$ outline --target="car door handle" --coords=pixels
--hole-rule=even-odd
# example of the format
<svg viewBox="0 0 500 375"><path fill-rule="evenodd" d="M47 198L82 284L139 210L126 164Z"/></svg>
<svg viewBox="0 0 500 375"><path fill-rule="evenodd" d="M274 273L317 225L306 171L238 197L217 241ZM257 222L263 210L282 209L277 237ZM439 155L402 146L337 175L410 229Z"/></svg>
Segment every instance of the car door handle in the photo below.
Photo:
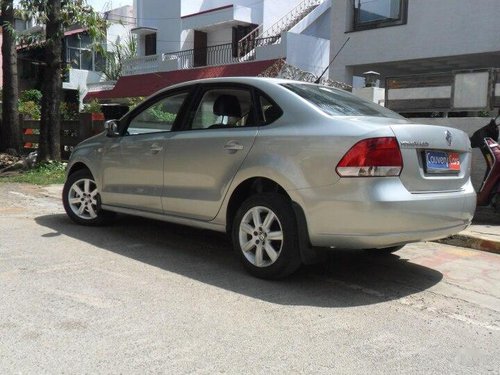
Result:
<svg viewBox="0 0 500 375"><path fill-rule="evenodd" d="M151 145L150 149L152 154L156 154L163 150L163 147L155 143Z"/></svg>
<svg viewBox="0 0 500 375"><path fill-rule="evenodd" d="M236 151L243 150L244 148L244 146L239 143L235 141L228 141L224 146L224 150L229 151Z"/></svg>

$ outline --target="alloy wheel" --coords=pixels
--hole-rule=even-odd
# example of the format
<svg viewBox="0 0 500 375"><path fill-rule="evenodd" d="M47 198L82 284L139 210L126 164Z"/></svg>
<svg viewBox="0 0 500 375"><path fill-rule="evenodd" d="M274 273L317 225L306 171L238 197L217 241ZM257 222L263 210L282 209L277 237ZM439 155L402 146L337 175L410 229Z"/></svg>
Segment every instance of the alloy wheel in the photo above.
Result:
<svg viewBox="0 0 500 375"><path fill-rule="evenodd" d="M280 255L283 245L284 238L282 225L276 214L269 208L261 206L256 206L248 210L243 217L240 223L239 230L239 241L242 252L248 261L255 266L260 268L269 266L276 262Z"/></svg>
<svg viewBox="0 0 500 375"><path fill-rule="evenodd" d="M87 178L83 178L74 182L71 186L68 193L68 203L73 213L80 218L86 220L94 219L97 217L99 206L98 201L99 199L97 186L93 180Z"/></svg>

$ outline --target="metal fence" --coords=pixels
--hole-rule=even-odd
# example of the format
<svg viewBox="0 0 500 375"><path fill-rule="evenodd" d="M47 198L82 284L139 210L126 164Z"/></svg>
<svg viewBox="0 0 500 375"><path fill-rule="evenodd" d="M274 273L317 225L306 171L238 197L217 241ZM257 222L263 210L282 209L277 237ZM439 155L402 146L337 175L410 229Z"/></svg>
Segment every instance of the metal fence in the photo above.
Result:
<svg viewBox="0 0 500 375"><path fill-rule="evenodd" d="M197 49L184 50L176 52L164 54L164 60L178 60L178 69L190 69L196 67L220 65L230 64L255 60L256 48L261 46L274 44L281 41L281 35L266 38L252 39L247 39L241 42L221 44Z"/></svg>
<svg viewBox="0 0 500 375"><path fill-rule="evenodd" d="M71 152L76 145L85 139L100 132L104 129L104 120L96 120L92 118L93 114L87 113L82 113L79 120L61 121L61 157L64 159L68 159ZM40 121L25 119L20 115L20 128L22 136L23 148L27 151L35 151L38 147L40 132Z"/></svg>

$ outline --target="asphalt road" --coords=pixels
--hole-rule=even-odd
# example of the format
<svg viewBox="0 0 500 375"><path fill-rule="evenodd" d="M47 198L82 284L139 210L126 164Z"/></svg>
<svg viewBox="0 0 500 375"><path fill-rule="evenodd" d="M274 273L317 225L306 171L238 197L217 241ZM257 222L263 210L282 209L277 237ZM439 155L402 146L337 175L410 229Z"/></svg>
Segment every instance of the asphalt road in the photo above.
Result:
<svg viewBox="0 0 500 375"><path fill-rule="evenodd" d="M75 225L64 214L59 199L60 187L44 188L0 183L0 373L40 374L45 373L302 373L327 374L352 373L500 374L500 256L434 243L411 244L393 256L379 256L356 251L332 253L324 264L307 267L284 281L272 282L255 279L244 273L224 236L206 231L124 216L110 227L88 228Z"/></svg>

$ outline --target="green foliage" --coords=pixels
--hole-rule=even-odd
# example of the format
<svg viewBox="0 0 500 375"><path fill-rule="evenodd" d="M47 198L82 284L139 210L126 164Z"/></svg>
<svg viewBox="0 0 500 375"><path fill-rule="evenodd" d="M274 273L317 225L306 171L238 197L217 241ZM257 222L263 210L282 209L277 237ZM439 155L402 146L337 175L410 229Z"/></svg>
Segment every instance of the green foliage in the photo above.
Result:
<svg viewBox="0 0 500 375"><path fill-rule="evenodd" d="M142 97L131 97L127 98L127 105L129 106L129 110L133 109L134 108L142 102L146 98Z"/></svg>
<svg viewBox="0 0 500 375"><path fill-rule="evenodd" d="M168 112L156 107L149 109L150 114L152 115L155 122L164 122L172 124L175 121L176 115L170 112Z"/></svg>
<svg viewBox="0 0 500 375"><path fill-rule="evenodd" d="M78 120L79 118L78 104L76 103L71 103L61 102L60 107L60 111L61 119L66 120Z"/></svg>
<svg viewBox="0 0 500 375"><path fill-rule="evenodd" d="M82 113L102 113L101 106L97 100L95 99L93 99L93 100L83 106Z"/></svg>
<svg viewBox="0 0 500 375"><path fill-rule="evenodd" d="M31 89L29 90L25 90L21 92L19 100L22 102L34 102L39 105L41 104L42 95L41 91L40 91L36 89Z"/></svg>
<svg viewBox="0 0 500 375"><path fill-rule="evenodd" d="M125 61L137 55L137 40L133 34L129 34L127 38L123 41L118 37L115 42L111 43L111 51L106 53L107 63L103 72L108 80L118 80L118 78L122 76L123 70L123 65Z"/></svg>
<svg viewBox="0 0 500 375"><path fill-rule="evenodd" d="M26 118L36 120L40 120L41 112L41 104L42 95L40 91L35 89L22 91L19 98L18 107L18 112Z"/></svg>
<svg viewBox="0 0 500 375"><path fill-rule="evenodd" d="M40 120L41 112L40 105L33 101L29 101L23 102L24 101L19 101L18 109L19 113L20 114L24 116L26 118L36 120Z"/></svg>
<svg viewBox="0 0 500 375"><path fill-rule="evenodd" d="M479 117L495 117L495 115L491 115L493 114L489 112L491 111L479 111L478 116Z"/></svg>
<svg viewBox="0 0 500 375"><path fill-rule="evenodd" d="M0 182L11 182L26 183L40 185L60 184L64 183L66 163L51 161L44 163L40 163L33 168L18 175L6 177L0 177Z"/></svg>
<svg viewBox="0 0 500 375"><path fill-rule="evenodd" d="M16 34L16 37L17 45L21 47L29 49L33 47L37 47L42 44L45 43L45 36L43 32L39 31L34 31L32 32L20 34Z"/></svg>
<svg viewBox="0 0 500 375"><path fill-rule="evenodd" d="M100 46L106 35L106 20L88 4L86 0L72 0L70 1L62 1L61 6L62 28L65 29L71 26L78 25L86 28L92 40L96 41L96 46ZM47 24L47 16L51 2L47 0L20 0L19 3L20 6L19 11L23 18L27 19L32 18L40 24Z"/></svg>

